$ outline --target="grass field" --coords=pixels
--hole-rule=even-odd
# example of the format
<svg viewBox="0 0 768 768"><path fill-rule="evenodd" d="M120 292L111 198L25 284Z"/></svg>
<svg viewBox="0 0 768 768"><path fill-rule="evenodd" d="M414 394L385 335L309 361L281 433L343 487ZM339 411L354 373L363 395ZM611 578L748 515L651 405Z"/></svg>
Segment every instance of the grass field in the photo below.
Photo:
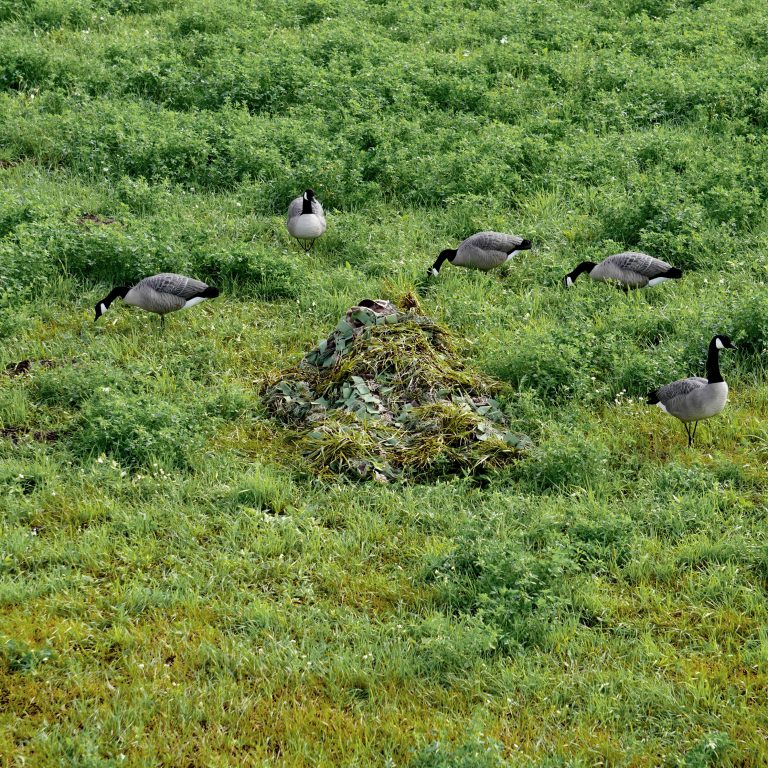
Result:
<svg viewBox="0 0 768 768"><path fill-rule="evenodd" d="M406 768L500 768L504 766L763 766L768 764L768 394L765 359L768 342L768 9L762 0L376 0L0 0L0 766L402 766ZM446 477L426 485L313 479L290 431L268 417L261 384L295 363L363 296L396 300L418 292L423 311L451 328L468 365L504 383L499 401L512 426L535 443L524 460L481 477ZM722 415L700 426L692 451L678 421L643 403L648 389L703 370L707 342L716 332L730 334L740 351L721 355L731 400ZM219 285L222 297L168 318L164 334L156 318L118 303L96 324L92 306L113 287L159 271L182 272ZM568 292L558 282L577 263L626 249L642 249L685 270L683 280L628 295L583 278ZM510 266L484 275L446 266L431 285L424 275L439 251L484 228L520 233L535 243ZM328 213L328 232L307 257L290 240L283 224L287 203L311 185Z"/></svg>

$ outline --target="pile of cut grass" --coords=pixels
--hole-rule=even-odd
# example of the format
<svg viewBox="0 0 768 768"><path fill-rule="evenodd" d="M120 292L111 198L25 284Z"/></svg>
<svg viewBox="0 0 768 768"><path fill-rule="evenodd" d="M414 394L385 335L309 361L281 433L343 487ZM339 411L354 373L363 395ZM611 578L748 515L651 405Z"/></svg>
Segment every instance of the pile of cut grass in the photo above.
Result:
<svg viewBox="0 0 768 768"><path fill-rule="evenodd" d="M434 479L447 474L480 472L486 469L500 467L519 458L521 450L529 444L528 438L510 432L492 395L500 385L466 367L457 354L448 330L431 319L411 312L398 312L390 302L365 300L347 312L329 338L310 351L298 365L284 372L267 391L267 403L273 414L299 433L297 440L311 467L321 476L344 475L359 479L374 479L383 482L396 479Z"/></svg>

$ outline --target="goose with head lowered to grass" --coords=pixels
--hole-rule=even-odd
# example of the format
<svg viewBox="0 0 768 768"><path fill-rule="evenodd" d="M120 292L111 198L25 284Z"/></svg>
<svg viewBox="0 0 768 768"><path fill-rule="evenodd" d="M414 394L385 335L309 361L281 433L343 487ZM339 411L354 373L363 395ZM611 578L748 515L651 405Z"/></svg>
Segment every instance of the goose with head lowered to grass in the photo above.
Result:
<svg viewBox="0 0 768 768"><path fill-rule="evenodd" d="M591 279L599 281L613 281L625 290L640 288L651 287L671 279L678 279L682 277L682 271L663 261L641 252L623 252L608 257L599 263L584 261L564 277L563 282L566 287L571 287L580 274L587 273Z"/></svg>
<svg viewBox="0 0 768 768"><path fill-rule="evenodd" d="M483 231L475 234L467 238L458 245L456 249L446 249L442 251L432 266L428 270L428 275L437 276L443 263L448 260L453 266L461 266L486 271L497 267L511 259L521 251L531 249L531 241L519 236L490 231Z"/></svg>
<svg viewBox="0 0 768 768"><path fill-rule="evenodd" d="M143 279L134 286L122 286L114 288L107 296L95 305L95 321L105 313L116 298L122 298L125 303L160 315L163 328L165 314L193 306L207 299L219 296L219 290L199 280L175 273L161 273Z"/></svg>
<svg viewBox="0 0 768 768"><path fill-rule="evenodd" d="M287 227L289 234L298 240L306 253L310 251L316 239L320 237L326 230L327 224L322 206L312 189L306 189L303 195L294 199L289 206L287 222Z"/></svg>
<svg viewBox="0 0 768 768"><path fill-rule="evenodd" d="M658 405L664 412L676 417L684 424L688 438L688 448L693 445L698 422L718 414L723 410L728 396L728 386L721 376L719 365L719 350L724 349L737 349L728 336L716 335L711 340L708 348L707 367L707 377L691 377L679 380L660 387L648 394L648 405ZM689 426L691 422L695 423L692 432Z"/></svg>

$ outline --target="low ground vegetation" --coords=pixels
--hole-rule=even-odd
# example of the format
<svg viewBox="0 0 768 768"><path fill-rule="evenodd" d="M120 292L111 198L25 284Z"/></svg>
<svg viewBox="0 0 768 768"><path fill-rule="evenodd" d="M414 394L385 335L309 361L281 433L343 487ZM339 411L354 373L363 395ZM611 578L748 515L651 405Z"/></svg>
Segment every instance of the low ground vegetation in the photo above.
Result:
<svg viewBox="0 0 768 768"><path fill-rule="evenodd" d="M0 0L0 754L7 765L387 765L426 768L469 766L760 766L766 764L768 393L764 360L768 345L767 248L768 11L754 0L623 0L619 2L452 0L441 4L315 0L245 4L229 0ZM291 368L364 296L399 301L418 294L422 312L454 332L456 352L469 369L502 383L494 395L509 430L532 438L527 458L479 475L458 471L427 483L318 478L291 433L268 409L263 386ZM649 388L703 370L707 342L715 332L728 333L740 349L722 363L732 396L724 414L699 428L697 450L688 451L680 424L641 402ZM117 305L96 325L91 308L109 287L168 269L218 284L222 297L168 318L165 334L154 317ZM578 262L626 249L643 249L685 270L681 281L630 295L584 281L565 292L558 280ZM435 282L425 276L438 251L481 229L513 230L535 244L508 267L484 275L446 267ZM308 257L290 243L282 221L287 202L308 185L316 189L328 212L329 230Z"/></svg>

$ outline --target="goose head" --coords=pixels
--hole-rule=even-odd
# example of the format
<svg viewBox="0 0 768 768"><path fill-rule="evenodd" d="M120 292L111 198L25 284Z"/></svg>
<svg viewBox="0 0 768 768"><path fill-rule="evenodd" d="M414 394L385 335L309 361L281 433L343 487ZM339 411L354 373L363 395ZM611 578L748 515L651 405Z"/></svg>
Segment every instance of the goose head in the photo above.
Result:
<svg viewBox="0 0 768 768"><path fill-rule="evenodd" d="M717 334L713 340L717 349L731 349L736 350L738 349L732 342L730 338L726 335Z"/></svg>

